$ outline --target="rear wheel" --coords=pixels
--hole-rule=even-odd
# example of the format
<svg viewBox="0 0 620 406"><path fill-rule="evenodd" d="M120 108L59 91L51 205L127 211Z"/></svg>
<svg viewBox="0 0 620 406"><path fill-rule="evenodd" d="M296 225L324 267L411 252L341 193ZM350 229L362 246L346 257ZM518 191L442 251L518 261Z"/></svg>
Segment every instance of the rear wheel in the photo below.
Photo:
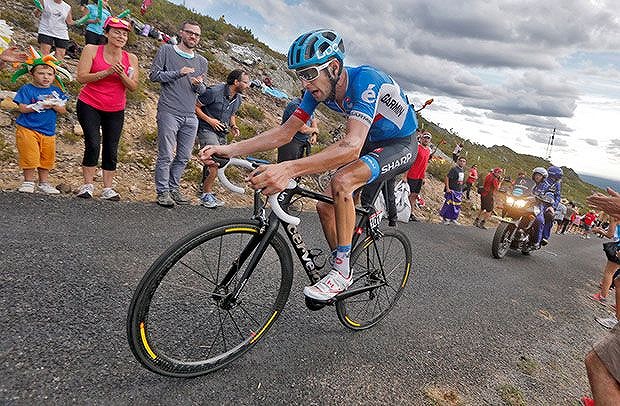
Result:
<svg viewBox="0 0 620 406"><path fill-rule="evenodd" d="M496 230L493 238L492 247L492 253L494 258L500 259L504 257L509 249L512 241L512 236L516 226L514 224L510 223L501 222L498 226Z"/></svg>
<svg viewBox="0 0 620 406"><path fill-rule="evenodd" d="M380 239L375 240L369 237L357 245L351 255L350 262L353 273L353 284L349 287L348 291L371 286L377 286L365 292L336 301L336 309L340 322L345 326L354 330L362 330L372 327L389 313L400 296L410 276L412 260L411 245L409 240L400 230L386 229Z"/></svg>
<svg viewBox="0 0 620 406"><path fill-rule="evenodd" d="M154 262L141 281L133 297L128 314L128 340L135 357L149 370L166 376L191 377L209 373L226 365L253 347L276 320L287 300L292 282L292 258L286 242L277 232L270 241L252 274L236 299L232 299L229 293L234 289L246 268L248 260L238 266L233 265L247 246L253 252L260 237L258 221L228 221L198 229L175 243Z"/></svg>

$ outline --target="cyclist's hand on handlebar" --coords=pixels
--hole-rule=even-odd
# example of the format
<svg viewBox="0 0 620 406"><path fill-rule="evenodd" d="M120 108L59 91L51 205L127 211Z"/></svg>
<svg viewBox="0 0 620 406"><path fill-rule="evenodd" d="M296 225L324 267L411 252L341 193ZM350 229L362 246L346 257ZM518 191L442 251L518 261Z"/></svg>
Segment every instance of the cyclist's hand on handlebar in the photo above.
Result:
<svg viewBox="0 0 620 406"><path fill-rule="evenodd" d="M199 155L200 160L206 165L211 166L216 165L216 164L211 157L214 155L225 158L229 158L231 156L227 152L227 145L208 145L200 150Z"/></svg>
<svg viewBox="0 0 620 406"><path fill-rule="evenodd" d="M262 165L251 173L246 179L252 188L256 190L261 190L264 195L271 195L277 193L285 189L293 176L291 176L285 163L279 163L281 164Z"/></svg>

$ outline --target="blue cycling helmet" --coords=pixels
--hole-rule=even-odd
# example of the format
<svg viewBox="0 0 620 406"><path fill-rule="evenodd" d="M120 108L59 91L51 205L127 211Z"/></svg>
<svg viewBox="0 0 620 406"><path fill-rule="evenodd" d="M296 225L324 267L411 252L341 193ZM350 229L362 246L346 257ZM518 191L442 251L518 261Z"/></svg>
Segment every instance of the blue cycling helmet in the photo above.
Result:
<svg viewBox="0 0 620 406"><path fill-rule="evenodd" d="M557 180L561 179L563 176L563 171L560 167L554 166L550 166L547 170L549 178Z"/></svg>
<svg viewBox="0 0 620 406"><path fill-rule="evenodd" d="M320 29L305 33L298 37L291 45L288 52L288 69L297 69L324 64L329 60L336 57L342 64L345 56L345 50L343 41L340 35L335 31L328 29Z"/></svg>

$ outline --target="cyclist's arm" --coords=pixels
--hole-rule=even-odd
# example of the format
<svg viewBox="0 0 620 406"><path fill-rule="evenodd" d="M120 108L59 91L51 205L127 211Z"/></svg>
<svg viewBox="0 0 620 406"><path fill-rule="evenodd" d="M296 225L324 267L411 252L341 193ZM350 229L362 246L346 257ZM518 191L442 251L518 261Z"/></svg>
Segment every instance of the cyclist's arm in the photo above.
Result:
<svg viewBox="0 0 620 406"><path fill-rule="evenodd" d="M347 131L344 137L340 140L324 149L320 152L301 159L290 161L286 161L282 163L290 173L290 177L295 177L303 175L323 172L330 169L334 169L351 162L357 159L365 141L369 129L367 125L356 119L349 119L347 123Z"/></svg>

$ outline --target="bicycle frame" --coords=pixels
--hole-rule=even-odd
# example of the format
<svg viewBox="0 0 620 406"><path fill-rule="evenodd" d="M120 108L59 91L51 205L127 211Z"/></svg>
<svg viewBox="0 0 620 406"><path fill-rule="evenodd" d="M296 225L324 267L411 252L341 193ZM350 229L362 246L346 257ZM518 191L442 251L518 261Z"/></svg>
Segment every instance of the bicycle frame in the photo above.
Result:
<svg viewBox="0 0 620 406"><path fill-rule="evenodd" d="M323 253L321 252L314 254L307 247L296 225L287 223L280 219L272 212L266 218L264 206L261 198L260 191L254 191L254 210L253 219L259 220L261 224L260 232L252 237L237 259L236 258L218 288L225 289L245 261L249 259L248 264L242 276L234 288L225 298L221 305L225 309L231 307L239 296L245 284L252 274L258 262L262 256L272 237L277 231L280 225L282 225L295 253L303 266L311 283L315 283L320 277L317 271L323 268L324 263L319 265L315 259ZM381 233L379 229L380 219L379 214L372 208L355 207L355 211L360 217L353 234L352 247L356 247L362 234L366 229L367 239L380 237ZM334 204L333 198L296 185L296 188L284 190L278 197L278 201L283 209L287 210L293 197L297 196L304 197L330 204ZM348 297L376 287L375 285L348 292L342 292ZM373 201L381 191L382 187L378 187L373 197Z"/></svg>

